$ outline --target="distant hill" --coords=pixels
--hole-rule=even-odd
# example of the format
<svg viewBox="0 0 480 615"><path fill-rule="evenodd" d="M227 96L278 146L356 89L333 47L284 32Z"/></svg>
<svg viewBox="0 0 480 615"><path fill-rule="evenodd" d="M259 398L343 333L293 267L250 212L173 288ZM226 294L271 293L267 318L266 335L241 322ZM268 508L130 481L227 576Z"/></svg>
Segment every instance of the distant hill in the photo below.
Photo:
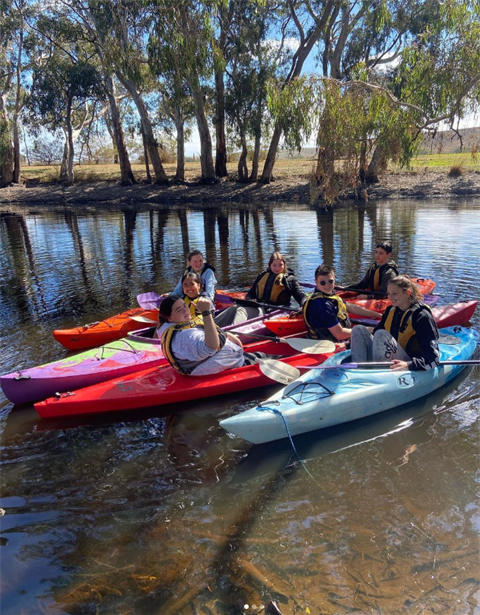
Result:
<svg viewBox="0 0 480 615"><path fill-rule="evenodd" d="M426 137L423 141L421 148L421 153L431 153L435 154L440 153L448 154L455 153L462 151L467 153L471 151L473 147L480 147L480 127L475 128L471 128L459 130L458 134L452 130L444 131L438 131L434 138L430 137ZM463 150L461 149L463 144Z"/></svg>
<svg viewBox="0 0 480 615"><path fill-rule="evenodd" d="M425 138L421 146L420 153L425 154L431 153L436 154L442 153L449 154L460 152L462 144L458 135L461 135L463 143L463 151L467 153L470 152L473 146L480 148L480 127L472 128L459 130L458 134L452 130L444 131L438 131L434 138L430 137ZM279 150L278 159L315 159L317 150L313 147L306 147L301 149L301 153L295 152L292 154L283 149Z"/></svg>

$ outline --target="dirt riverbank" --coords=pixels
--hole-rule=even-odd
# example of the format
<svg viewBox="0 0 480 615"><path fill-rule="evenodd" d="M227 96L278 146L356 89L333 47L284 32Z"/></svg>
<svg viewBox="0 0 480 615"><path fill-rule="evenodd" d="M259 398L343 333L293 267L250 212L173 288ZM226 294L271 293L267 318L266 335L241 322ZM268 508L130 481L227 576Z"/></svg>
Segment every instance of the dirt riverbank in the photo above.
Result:
<svg viewBox="0 0 480 615"><path fill-rule="evenodd" d="M182 185L176 184L166 187L143 183L125 187L113 182L78 183L71 187L56 183L52 184L35 184L31 182L0 189L0 206L17 205L76 205L160 204L217 205L233 203L294 202L310 204L309 185L304 176L294 177L279 177L268 185L257 184L247 185L225 180L211 186L202 186L192 182ZM388 173L382 177L380 183L369 187L367 191L369 200L416 198L448 198L480 196L480 171L466 171L459 177L449 177L446 171L437 171ZM354 193L344 196L345 200L354 199Z"/></svg>

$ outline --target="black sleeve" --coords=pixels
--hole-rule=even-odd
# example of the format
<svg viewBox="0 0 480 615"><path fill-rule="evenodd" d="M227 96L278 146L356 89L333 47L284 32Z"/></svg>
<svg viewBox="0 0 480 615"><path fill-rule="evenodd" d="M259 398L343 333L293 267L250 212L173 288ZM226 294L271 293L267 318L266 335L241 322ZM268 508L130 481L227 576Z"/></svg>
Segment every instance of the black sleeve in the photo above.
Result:
<svg viewBox="0 0 480 615"><path fill-rule="evenodd" d="M300 306L304 306L303 305L307 299L307 295L306 294L301 287L299 282L295 276L289 275L286 280L286 285L289 292L294 298Z"/></svg>
<svg viewBox="0 0 480 615"><path fill-rule="evenodd" d="M369 277L370 269L369 269L361 281L354 285L352 285L352 288L364 289L368 289L369 287Z"/></svg>
<svg viewBox="0 0 480 615"><path fill-rule="evenodd" d="M252 286L247 293L245 297L245 299L250 300L257 300L257 285L259 281L264 274L266 272L261 272L257 277Z"/></svg>
<svg viewBox="0 0 480 615"><path fill-rule="evenodd" d="M409 364L409 368L413 371L428 371L438 366L440 361L440 354L438 344L439 335L437 326L433 317L429 311L423 310L414 315L413 324L415 329L417 339L421 348L421 357L412 357L412 361Z"/></svg>

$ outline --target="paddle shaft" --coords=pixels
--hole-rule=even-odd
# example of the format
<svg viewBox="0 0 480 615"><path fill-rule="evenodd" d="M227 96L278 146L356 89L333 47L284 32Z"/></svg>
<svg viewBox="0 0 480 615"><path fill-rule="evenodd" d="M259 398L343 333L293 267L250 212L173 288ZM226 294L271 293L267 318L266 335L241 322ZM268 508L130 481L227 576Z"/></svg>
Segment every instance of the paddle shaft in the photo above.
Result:
<svg viewBox="0 0 480 615"><path fill-rule="evenodd" d="M305 369L309 370L314 369L342 369L346 370L364 368L388 368L395 364L392 362L363 362L359 363L350 363L335 365L320 365L313 367L298 366L299 369ZM445 361L440 361L439 366L447 365L480 365L480 360L447 360Z"/></svg>
<svg viewBox="0 0 480 615"><path fill-rule="evenodd" d="M242 305L249 307L261 307L269 309L282 310L295 312L301 310L301 308L295 308L282 305L278 305L259 302L253 300L241 299L236 299L232 300L237 304Z"/></svg>

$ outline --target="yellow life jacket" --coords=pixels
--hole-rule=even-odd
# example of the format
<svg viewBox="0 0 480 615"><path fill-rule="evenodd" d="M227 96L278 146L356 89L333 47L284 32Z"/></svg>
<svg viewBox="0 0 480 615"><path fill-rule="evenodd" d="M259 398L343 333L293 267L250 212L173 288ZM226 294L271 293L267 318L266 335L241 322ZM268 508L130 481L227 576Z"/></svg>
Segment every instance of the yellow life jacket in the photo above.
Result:
<svg viewBox="0 0 480 615"><path fill-rule="evenodd" d="M346 304L339 295L329 295L317 290L306 300L303 306L303 314L309 336L314 339L329 339L333 341L337 341L327 327L314 327L310 319L308 312L310 302L320 299L330 301L334 306L336 310L336 316L342 327L350 328L351 324L348 316Z"/></svg>
<svg viewBox="0 0 480 615"><path fill-rule="evenodd" d="M379 266L375 263L372 264L368 272L369 286L369 290L377 292L381 290L381 283L383 275L386 270L390 269L394 271L395 275L398 275L398 269L394 261L389 261L383 265Z"/></svg>
<svg viewBox="0 0 480 615"><path fill-rule="evenodd" d="M191 315L192 319L201 318L198 314L195 309L196 304L200 296L192 300L192 299L185 295L183 299L185 303L189 308ZM203 319L201 321L203 324Z"/></svg>
<svg viewBox="0 0 480 615"><path fill-rule="evenodd" d="M285 284L286 273L280 273L275 276L271 271L266 271L257 283L256 288L256 297L258 301L262 301L268 303L278 304L282 303L282 293L288 292L287 291Z"/></svg>
<svg viewBox="0 0 480 615"><path fill-rule="evenodd" d="M404 312L398 308L393 306L389 307L384 325L385 330L389 332L398 342L403 349L410 355L422 351L416 337L416 332L413 325L413 317L415 313L421 310L426 310L432 313L428 305L417 302Z"/></svg>
<svg viewBox="0 0 480 615"><path fill-rule="evenodd" d="M204 328L203 320L202 316L198 316L191 321L184 323L180 323L167 328L163 333L161 339L162 350L165 357L173 368L180 373L184 375L188 375L192 372L194 368L202 363L210 357L204 359L195 363L190 369L184 368L175 356L172 349L173 338L176 333L182 330L192 328ZM217 349L217 352L222 349L226 342L227 337L224 331L217 326L216 326L219 336L219 345Z"/></svg>

